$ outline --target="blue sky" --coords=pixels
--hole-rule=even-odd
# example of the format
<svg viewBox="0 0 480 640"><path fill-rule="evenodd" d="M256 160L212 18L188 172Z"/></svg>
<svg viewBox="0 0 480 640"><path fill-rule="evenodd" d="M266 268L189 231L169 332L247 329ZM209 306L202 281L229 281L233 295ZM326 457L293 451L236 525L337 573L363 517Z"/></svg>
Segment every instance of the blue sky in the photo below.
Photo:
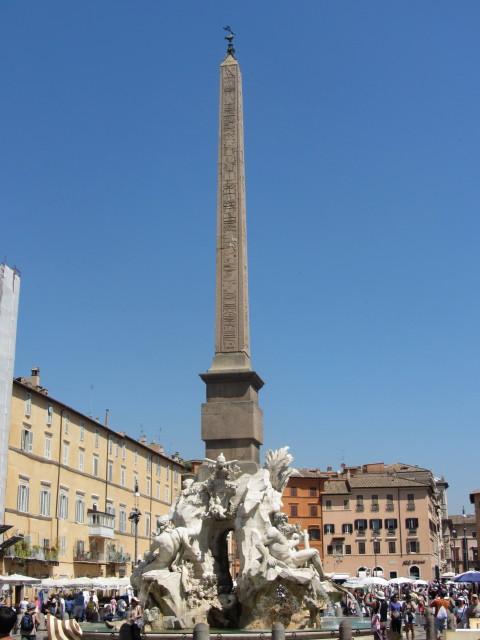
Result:
<svg viewBox="0 0 480 640"><path fill-rule="evenodd" d="M32 365L41 366L43 382L53 396L98 417L109 407L112 426L138 437L142 431L189 458L203 455L199 416L205 388L197 374L209 368L213 354L218 66L224 56L223 25L233 26L244 83L252 354L255 368L267 383L261 393L266 448L290 444L297 465L321 468L372 461L402 461L429 467L449 480L451 512L468 505L468 491L478 487L479 376L480 92L478 73L480 6L477 2L283 2L134 2L102 0L26 2L0 2L0 53L2 72L0 182L1 258L22 270L22 286L15 375L27 374Z"/></svg>

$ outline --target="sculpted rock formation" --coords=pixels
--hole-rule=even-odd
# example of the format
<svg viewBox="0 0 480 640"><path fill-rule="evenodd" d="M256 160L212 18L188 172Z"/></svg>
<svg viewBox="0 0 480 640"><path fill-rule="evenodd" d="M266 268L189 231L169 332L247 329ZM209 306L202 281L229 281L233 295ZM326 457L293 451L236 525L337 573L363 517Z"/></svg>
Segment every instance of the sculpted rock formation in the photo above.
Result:
<svg viewBox="0 0 480 640"><path fill-rule="evenodd" d="M314 625L318 615L331 601L340 599L343 592L324 579L321 561L317 550L309 548L308 535L297 526L289 524L286 514L281 512L281 497L291 471L292 458L286 447L268 454L263 469L250 462L227 461L221 453L216 460L206 459L196 479L186 481L170 515L159 519L151 548L134 572L131 583L138 589L147 612L147 620L152 630L193 627L197 622L206 622L215 627L266 628L276 619L295 629ZM239 561L237 581L234 585L230 572L228 538L230 531Z"/></svg>

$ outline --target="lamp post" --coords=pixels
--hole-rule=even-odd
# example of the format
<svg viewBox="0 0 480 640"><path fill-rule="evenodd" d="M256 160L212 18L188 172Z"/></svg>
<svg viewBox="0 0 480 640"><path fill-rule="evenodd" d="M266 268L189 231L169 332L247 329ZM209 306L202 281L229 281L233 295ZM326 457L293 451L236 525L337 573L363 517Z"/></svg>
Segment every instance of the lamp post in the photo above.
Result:
<svg viewBox="0 0 480 640"><path fill-rule="evenodd" d="M467 541L466 520L466 516L465 509L463 506L462 510L462 514L464 519L463 534L463 544L464 568L464 572L468 571L468 546Z"/></svg>
<svg viewBox="0 0 480 640"><path fill-rule="evenodd" d="M452 529L452 536L454 541L453 546L453 558L454 570L455 574L458 574L458 558L456 542L457 536L457 531L454 527L454 529Z"/></svg>
<svg viewBox="0 0 480 640"><path fill-rule="evenodd" d="M374 566L372 574L374 578L375 577L377 573L377 548L378 534L378 530L375 529L373 533L373 539L374 559Z"/></svg>
<svg viewBox="0 0 480 640"><path fill-rule="evenodd" d="M138 483L136 480L135 483L134 493L135 499L135 503L129 515L129 519L134 525L134 557L132 565L132 571L135 566L137 562L138 556L138 525L141 515L141 513L138 507L138 499L140 495L139 490Z"/></svg>

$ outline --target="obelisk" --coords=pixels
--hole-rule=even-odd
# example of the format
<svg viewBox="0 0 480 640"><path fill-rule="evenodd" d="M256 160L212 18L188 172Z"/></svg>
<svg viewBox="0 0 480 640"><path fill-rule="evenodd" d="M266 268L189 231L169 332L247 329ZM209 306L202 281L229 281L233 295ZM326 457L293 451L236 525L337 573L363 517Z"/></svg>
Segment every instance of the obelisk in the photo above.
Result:
<svg viewBox="0 0 480 640"><path fill-rule="evenodd" d="M222 452L227 459L258 462L260 445L263 441L263 416L258 404L258 391L263 385L261 378L252 370L250 355L246 219L242 84L240 69L233 45L233 33L227 28L227 54L220 67L219 149L218 154L217 228L216 249L216 321L215 356L208 372L200 375L206 385L206 402L202 404L202 437L206 446L206 457L214 459Z"/></svg>

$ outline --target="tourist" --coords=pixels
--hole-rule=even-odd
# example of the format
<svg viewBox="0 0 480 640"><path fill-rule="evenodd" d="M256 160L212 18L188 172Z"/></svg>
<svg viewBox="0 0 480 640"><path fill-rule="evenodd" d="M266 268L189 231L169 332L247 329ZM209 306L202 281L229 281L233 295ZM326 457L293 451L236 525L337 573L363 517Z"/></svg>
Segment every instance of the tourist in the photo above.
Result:
<svg viewBox="0 0 480 640"><path fill-rule="evenodd" d="M470 619L475 618L480 618L480 607L479 598L477 594L472 593L470 603L466 610L465 617L466 615L467 628L470 628Z"/></svg>
<svg viewBox="0 0 480 640"><path fill-rule="evenodd" d="M447 596L446 592L439 591L434 600L430 602L430 607L434 608L435 626L438 640L441 640L443 631L446 629L448 614L451 607L451 600L445 596Z"/></svg>
<svg viewBox="0 0 480 640"><path fill-rule="evenodd" d="M456 603L456 616L457 628L461 629L463 628L467 628L467 620L466 616L468 608L466 598L463 596L458 596Z"/></svg>
<svg viewBox="0 0 480 640"><path fill-rule="evenodd" d="M404 624L405 635L407 640L409 640L409 632L411 635L411 640L414 640L415 634L414 630L415 620L416 607L415 603L412 598L410 592L406 597L406 601L403 608Z"/></svg>
<svg viewBox="0 0 480 640"><path fill-rule="evenodd" d="M380 616L380 602L376 601L372 606L371 625L371 629L375 640L382 640L382 636Z"/></svg>
<svg viewBox="0 0 480 640"><path fill-rule="evenodd" d="M92 596L91 596L88 603L87 602L86 610L85 614L87 623L88 622L98 622L98 607L95 602Z"/></svg>
<svg viewBox="0 0 480 640"><path fill-rule="evenodd" d="M122 596L118 599L117 606L117 617L121 620L125 618L126 616L127 605L125 600Z"/></svg>
<svg viewBox="0 0 480 640"><path fill-rule="evenodd" d="M26 610L22 617L20 624L20 629L21 637L27 640L32 640L30 639L35 638L37 629L40 623L39 620L38 615L36 612L36 604L32 602L28 602Z"/></svg>
<svg viewBox="0 0 480 640"><path fill-rule="evenodd" d="M110 605L112 614L114 616L116 615L117 605L117 601L115 597L113 595L110 601Z"/></svg>
<svg viewBox="0 0 480 640"><path fill-rule="evenodd" d="M382 640L386 640L387 636L388 614L389 607L385 596L382 591L377 591L376 596L379 602L379 609L381 632Z"/></svg>
<svg viewBox="0 0 480 640"><path fill-rule="evenodd" d="M79 590L74 597L73 604L74 602L73 611L73 615L74 619L78 622L83 622L85 615L85 601L83 593Z"/></svg>
<svg viewBox="0 0 480 640"><path fill-rule="evenodd" d="M132 623L139 627L139 629L142 629L144 624L143 615L143 609L137 597L133 596L131 599L131 606L132 608L130 614L130 619Z"/></svg>
<svg viewBox="0 0 480 640"><path fill-rule="evenodd" d="M391 632L401 634L402 620L402 604L399 602L397 593L394 593L391 598L389 608L391 620Z"/></svg>
<svg viewBox="0 0 480 640"><path fill-rule="evenodd" d="M13 608L2 605L0 608L0 640L12 640L11 630L16 626L17 618L17 613Z"/></svg>

